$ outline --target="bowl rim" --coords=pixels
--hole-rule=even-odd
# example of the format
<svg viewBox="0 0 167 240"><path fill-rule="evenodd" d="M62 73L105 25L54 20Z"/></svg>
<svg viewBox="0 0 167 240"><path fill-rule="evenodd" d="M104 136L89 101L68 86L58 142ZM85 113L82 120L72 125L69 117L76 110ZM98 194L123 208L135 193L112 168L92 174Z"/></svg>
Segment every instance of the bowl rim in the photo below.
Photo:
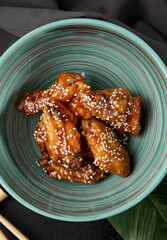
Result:
<svg viewBox="0 0 167 240"><path fill-rule="evenodd" d="M69 19L60 20L43 25L31 31L23 36L8 48L3 54L0 58L0 69L3 64L1 63L4 61L15 51L15 47L19 47L20 44L22 44L35 36L40 33L47 30L48 32L48 28L55 28L73 25L82 27L83 25L88 26L92 26L99 27L103 30L104 29L108 29L113 31L118 32L127 38L132 40L142 47L145 51L151 55L151 56L160 67L163 74L167 76L167 69L165 65L161 59L157 54L147 43L134 33L128 30L121 26L117 25L114 23L107 22L103 20L92 19L88 18L71 18ZM132 207L138 203L151 193L158 185L167 173L167 165L162 169L161 174L157 175L156 181L152 182L152 184L141 194L135 198L131 201L120 207L115 210L110 211L106 213L99 213L94 215L90 218L82 217L76 217L78 216L73 217L69 216L69 217L60 216L49 213L34 206L32 204L25 200L14 191L0 175L0 183L9 194L23 205L31 210L44 216L59 220L78 222L92 221L107 218L125 211Z"/></svg>

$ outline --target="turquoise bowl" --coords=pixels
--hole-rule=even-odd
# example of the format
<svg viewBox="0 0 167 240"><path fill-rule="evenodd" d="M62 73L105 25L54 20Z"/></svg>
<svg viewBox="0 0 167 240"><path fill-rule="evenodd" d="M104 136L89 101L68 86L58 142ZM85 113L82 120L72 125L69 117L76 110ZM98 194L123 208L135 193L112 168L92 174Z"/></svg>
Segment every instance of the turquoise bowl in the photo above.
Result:
<svg viewBox="0 0 167 240"><path fill-rule="evenodd" d="M116 25L102 21L90 19L69 19L51 23L41 27L25 35L7 50L0 59L0 181L3 187L17 200L22 204L34 211L51 218L69 221L90 221L109 217L122 212L133 206L146 197L159 183L167 172L167 161L165 157L167 151L166 138L166 126L167 120L166 107L167 97L166 93L167 73L166 67L154 51L141 39L129 31ZM64 180L52 179L35 163L40 157L40 153L33 135L40 115L27 116L15 110L19 99L24 93L40 88L45 89L56 81L58 73L70 71L81 73L85 72L86 78L93 89L102 89L116 87L128 88L133 96L141 95L143 99L141 124L143 128L137 137L130 137L128 150L131 159L132 171L128 177L123 179L112 174L95 184L90 185Z"/></svg>

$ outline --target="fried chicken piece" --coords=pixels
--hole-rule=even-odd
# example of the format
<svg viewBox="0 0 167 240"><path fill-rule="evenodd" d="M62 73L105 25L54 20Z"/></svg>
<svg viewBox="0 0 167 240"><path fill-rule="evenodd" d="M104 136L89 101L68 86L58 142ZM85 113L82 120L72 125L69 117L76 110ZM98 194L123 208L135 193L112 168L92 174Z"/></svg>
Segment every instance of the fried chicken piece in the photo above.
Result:
<svg viewBox="0 0 167 240"><path fill-rule="evenodd" d="M29 114L34 114L42 110L42 109L47 103L51 98L57 100L58 100L64 103L68 103L73 97L74 96L76 96L79 91L85 91L89 90L90 87L83 76L81 74L68 72L69 73L63 73L59 74L58 79L58 81L49 88L44 91L41 89L37 90L33 92L27 93L21 98L17 107L17 110L24 113ZM89 112L90 117L93 116ZM77 112L79 112L79 105L78 108Z"/></svg>
<svg viewBox="0 0 167 240"><path fill-rule="evenodd" d="M141 111L140 106L142 102L142 97L140 96L133 98L128 90L123 88L113 88L111 89L106 89L101 91L97 91L97 94L101 94L97 98L99 97L102 111L93 114L96 116L96 117L106 121L111 127L118 131L123 132L128 132L132 134L134 136L138 135L139 132L141 128L140 123Z"/></svg>
<svg viewBox="0 0 167 240"><path fill-rule="evenodd" d="M82 75L77 73L68 72L66 73L62 73L58 75L58 82L57 82L51 86L49 93L49 96L55 99L57 99L63 102L67 101L67 102L71 100L75 94L76 95L79 91L84 91L84 89L88 89L90 88L86 80Z"/></svg>
<svg viewBox="0 0 167 240"><path fill-rule="evenodd" d="M105 171L106 172L111 172L119 176L124 177L128 176L130 172L130 160L127 152L122 146L113 131L103 123L99 120L93 117L92 119L86 120L82 120L82 134L86 139L89 147L94 157L94 163L101 169Z"/></svg>
<svg viewBox="0 0 167 240"><path fill-rule="evenodd" d="M61 179L67 179L72 181L76 181L84 183L94 183L98 181L106 176L105 172L98 167L94 165L92 161L84 161L79 169L75 170L74 168L73 170L67 169L61 166L56 165L54 162L50 161L49 156L50 155L43 155L39 162L40 165L43 166L44 171L51 177Z"/></svg>
<svg viewBox="0 0 167 240"><path fill-rule="evenodd" d="M88 119L92 116L91 115L96 117L106 122L114 129L121 132L128 132L135 136L139 133L141 127L140 124L140 105L142 101L142 97L133 98L127 89L119 88L115 88L111 89L107 89L102 91L97 91L95 92L89 89L85 92L81 91L75 96L72 99L68 104L71 111L78 114L81 118Z"/></svg>
<svg viewBox="0 0 167 240"><path fill-rule="evenodd" d="M75 98L81 94L85 94L90 91L90 87L87 82L85 78L80 74L76 73L72 73L68 72L70 73L61 73L58 77L58 83L54 84L50 90L49 94L52 98L57 99L58 99L66 104L71 111L77 116L84 118L91 118L92 116L91 112L87 108L83 107L83 106L82 102L81 105L78 98Z"/></svg>
<svg viewBox="0 0 167 240"><path fill-rule="evenodd" d="M35 133L35 137L39 145L40 150L44 148L42 143L40 142L42 138L45 142L46 148L51 160L53 160L55 164L60 164L66 168L76 169L80 167L83 159L81 155L81 142L80 135L76 127L77 120L73 114L67 109L58 101L53 101L55 102L50 101L43 109L43 114L41 120L38 125ZM46 150L40 152L43 154ZM40 136L40 131L42 133Z"/></svg>
<svg viewBox="0 0 167 240"><path fill-rule="evenodd" d="M34 136L38 144L40 151L42 155L48 153L45 142L47 141L46 135L46 131L44 123L43 117L43 115L37 125L36 130L34 134ZM86 160L93 160L93 156L91 151L87 144L87 143L85 138L81 136L81 151L80 153L83 159ZM75 141L72 143L75 144Z"/></svg>

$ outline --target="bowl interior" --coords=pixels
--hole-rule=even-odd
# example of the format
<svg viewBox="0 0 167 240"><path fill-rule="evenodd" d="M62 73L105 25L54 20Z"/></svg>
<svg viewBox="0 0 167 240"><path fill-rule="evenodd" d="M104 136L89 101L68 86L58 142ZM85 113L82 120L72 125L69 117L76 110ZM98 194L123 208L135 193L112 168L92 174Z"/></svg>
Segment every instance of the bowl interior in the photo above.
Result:
<svg viewBox="0 0 167 240"><path fill-rule="evenodd" d="M133 34L115 25L100 21L83 19L71 19L48 24L28 34L12 46L1 58L0 69L1 86L0 91L0 126L1 130L0 143L0 165L1 183L16 199L31 209L48 217L71 221L86 221L104 218L122 212L137 203L152 191L163 177L166 171L165 158L166 124L165 105L165 88L166 74L165 67L159 58L148 45ZM56 80L59 73L71 71L80 73L84 72L87 80L93 89L102 89L116 87L128 88L133 96L141 95L143 97L141 125L142 129L138 137L130 137L128 151L131 158L132 171L129 177L124 179L111 174L106 178L93 185L88 185L80 183L54 179L50 178L35 162L41 157L34 137L34 133L40 114L27 116L15 110L19 99L24 93L40 88L45 89L52 85Z"/></svg>

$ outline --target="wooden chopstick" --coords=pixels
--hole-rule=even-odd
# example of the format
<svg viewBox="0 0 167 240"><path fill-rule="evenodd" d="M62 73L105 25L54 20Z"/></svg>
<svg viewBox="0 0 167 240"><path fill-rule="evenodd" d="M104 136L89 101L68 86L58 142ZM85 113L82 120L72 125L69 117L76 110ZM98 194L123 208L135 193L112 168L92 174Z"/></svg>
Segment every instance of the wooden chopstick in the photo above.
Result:
<svg viewBox="0 0 167 240"><path fill-rule="evenodd" d="M8 196L2 189L1 187L0 189L0 202L2 202L5 198L9 197Z"/></svg>
<svg viewBox="0 0 167 240"><path fill-rule="evenodd" d="M0 214L0 222L9 230L19 239L22 240L28 240L28 238L23 234L12 224L5 218Z"/></svg>
<svg viewBox="0 0 167 240"><path fill-rule="evenodd" d="M25 235L20 232L17 228L4 217L0 214L0 222L10 231L20 240L29 240ZM2 189L1 187L0 189L0 202L2 202L5 198L9 197L8 196ZM0 240L3 239L1 240L5 240L8 238L4 238L5 236L0 229L1 232L0 233L1 234L0 236ZM3 238L1 237L2 234Z"/></svg>
<svg viewBox="0 0 167 240"><path fill-rule="evenodd" d="M0 229L0 240L8 240L8 239L2 231Z"/></svg>

